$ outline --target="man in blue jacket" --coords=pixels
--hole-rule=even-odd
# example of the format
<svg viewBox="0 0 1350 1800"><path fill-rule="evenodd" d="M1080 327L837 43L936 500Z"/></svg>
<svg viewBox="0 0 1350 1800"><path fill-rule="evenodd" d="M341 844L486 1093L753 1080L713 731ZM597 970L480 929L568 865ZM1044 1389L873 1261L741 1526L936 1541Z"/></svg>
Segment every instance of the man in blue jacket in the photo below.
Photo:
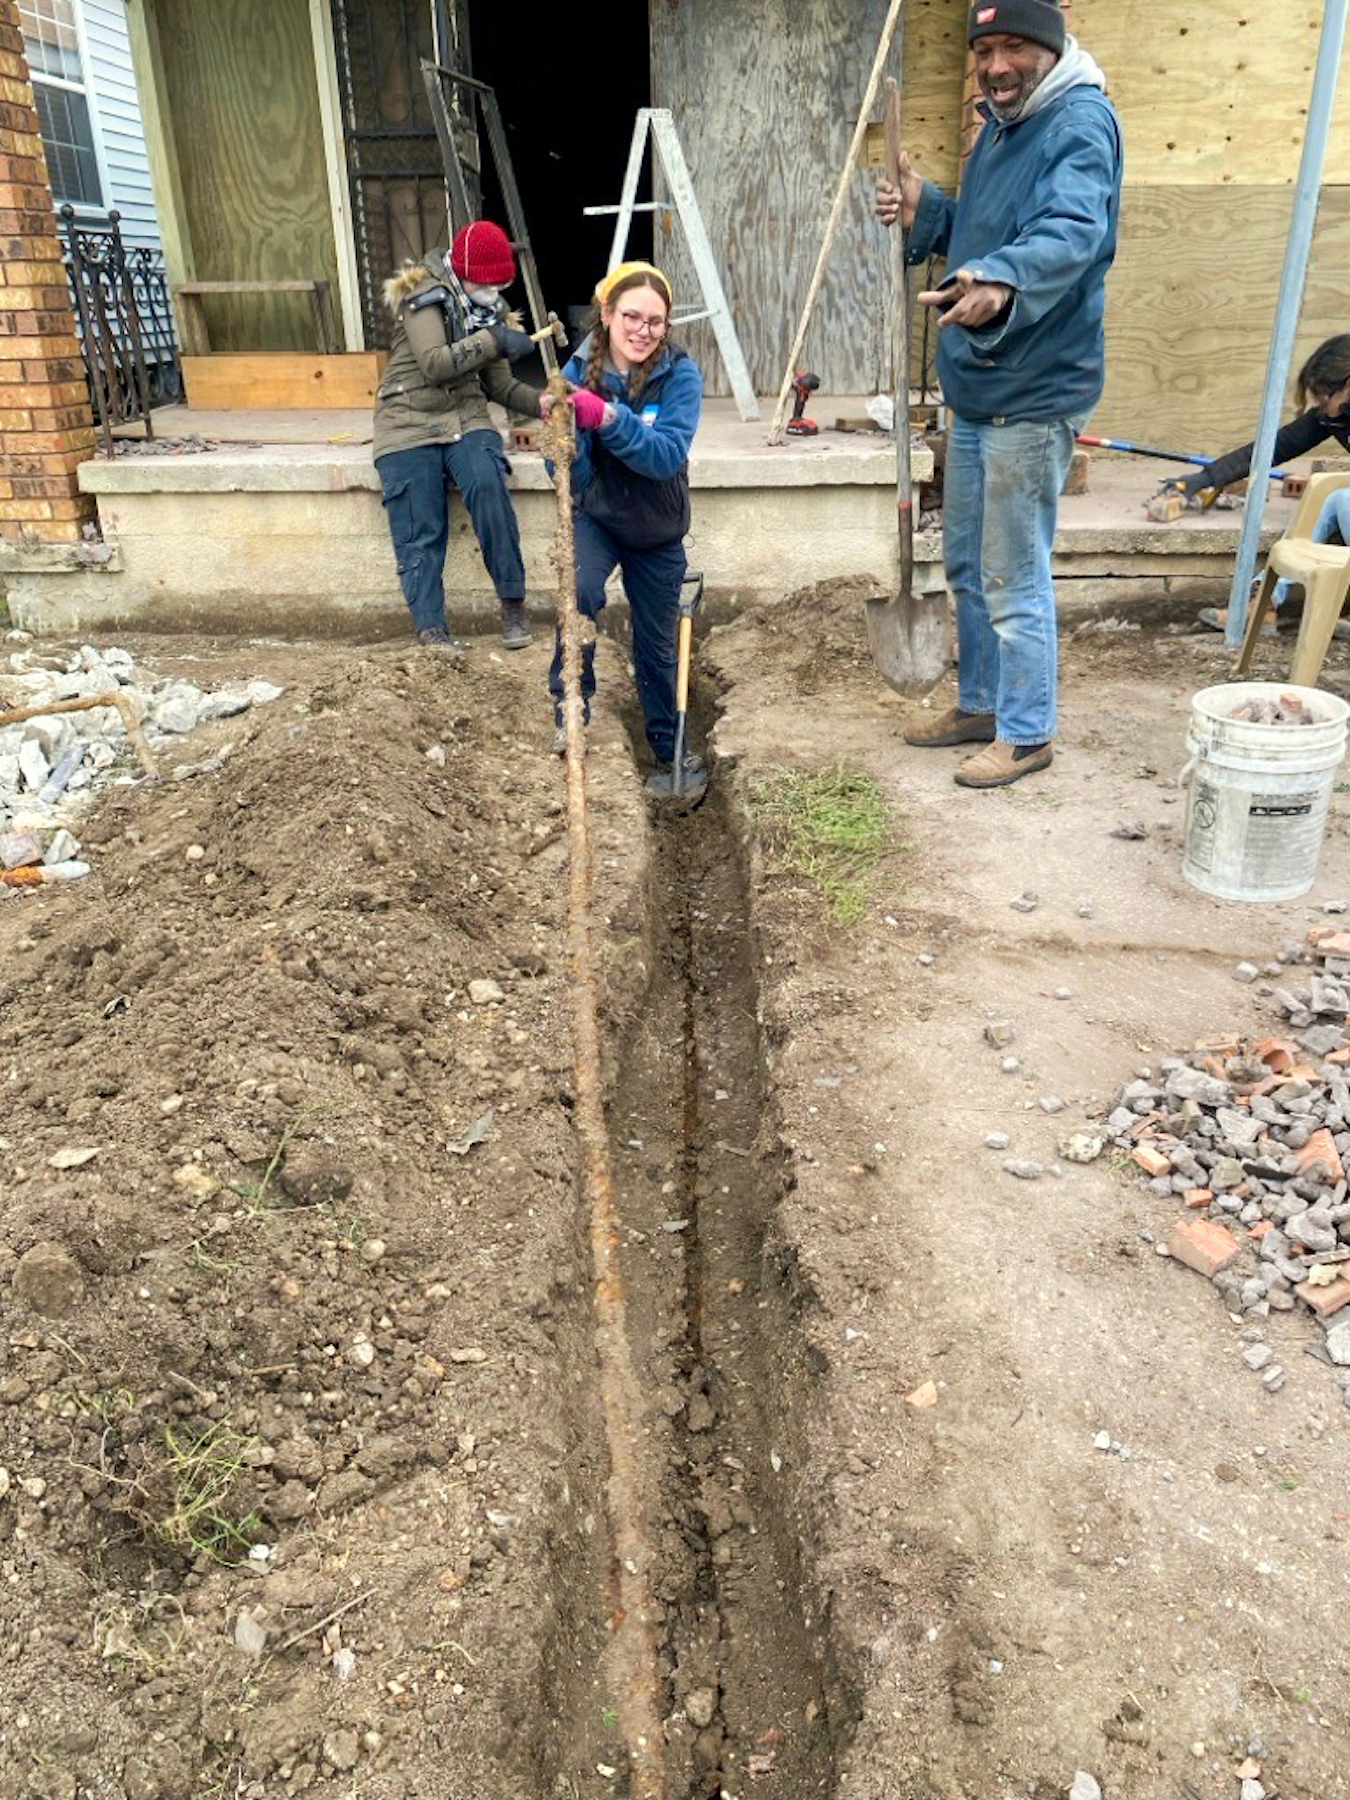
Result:
<svg viewBox="0 0 1350 1800"><path fill-rule="evenodd" d="M1058 502L1075 441L1104 385L1105 279L1116 249L1122 163L1121 131L1099 68L1069 33L1055 0L975 0L968 23L984 123L967 165L958 200L946 197L902 156L900 186L880 185L877 209L885 224L900 219L909 231L907 262L944 253L949 272L942 286L918 297L940 312L938 367L950 420L945 477L944 554L948 584L956 599L959 646L959 705L906 734L907 743L927 747L973 743L984 746L961 762L954 779L971 788L1003 787L1051 765L1057 718L1057 638L1051 556Z"/></svg>

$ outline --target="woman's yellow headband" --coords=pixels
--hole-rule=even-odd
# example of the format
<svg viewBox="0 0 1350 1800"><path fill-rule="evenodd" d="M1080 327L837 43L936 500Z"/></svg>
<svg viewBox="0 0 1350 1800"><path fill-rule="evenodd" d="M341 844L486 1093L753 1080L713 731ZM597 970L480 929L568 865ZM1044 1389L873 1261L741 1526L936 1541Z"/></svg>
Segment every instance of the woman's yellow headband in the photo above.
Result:
<svg viewBox="0 0 1350 1800"><path fill-rule="evenodd" d="M673 297L670 281L664 273L649 262L636 260L619 264L607 274L596 286L594 297L598 304L607 305L612 292L622 282L633 275L643 275L653 278L664 291L669 305Z"/></svg>

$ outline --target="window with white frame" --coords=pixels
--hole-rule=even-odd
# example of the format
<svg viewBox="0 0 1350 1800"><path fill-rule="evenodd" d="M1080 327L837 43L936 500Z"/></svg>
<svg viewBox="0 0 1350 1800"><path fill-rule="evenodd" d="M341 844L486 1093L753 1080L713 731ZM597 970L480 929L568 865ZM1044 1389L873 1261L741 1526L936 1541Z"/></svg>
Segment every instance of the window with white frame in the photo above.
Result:
<svg viewBox="0 0 1350 1800"><path fill-rule="evenodd" d="M19 0L20 21L33 84L40 131L56 201L97 208L104 202L81 54L74 0Z"/></svg>

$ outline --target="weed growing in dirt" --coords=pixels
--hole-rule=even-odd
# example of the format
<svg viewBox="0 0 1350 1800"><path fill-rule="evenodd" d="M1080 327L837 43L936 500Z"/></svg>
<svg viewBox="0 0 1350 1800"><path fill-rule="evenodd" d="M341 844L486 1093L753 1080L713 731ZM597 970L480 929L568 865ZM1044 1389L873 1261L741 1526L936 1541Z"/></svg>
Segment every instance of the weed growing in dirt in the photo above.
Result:
<svg viewBox="0 0 1350 1800"><path fill-rule="evenodd" d="M272 1185L281 1168L290 1145L300 1129L307 1121L324 1115L334 1110L329 1103L307 1107L292 1118L281 1133L275 1149L259 1183L232 1183L232 1191L239 1196L252 1202L256 1211L276 1204Z"/></svg>
<svg viewBox="0 0 1350 1800"><path fill-rule="evenodd" d="M166 1486L169 1497L168 1508L155 1522L156 1533L167 1545L192 1555L204 1554L221 1563L233 1563L244 1559L262 1530L256 1513L235 1518L231 1504L237 1482L255 1441L235 1431L225 1421L216 1421L200 1431L180 1433L170 1426L164 1432Z"/></svg>
<svg viewBox="0 0 1350 1800"><path fill-rule="evenodd" d="M839 924L853 924L862 914L870 878L877 864L896 847L886 804L878 785L867 775L841 758L832 767L816 771L776 771L754 790L751 805L770 872L804 875L820 889L831 917Z"/></svg>

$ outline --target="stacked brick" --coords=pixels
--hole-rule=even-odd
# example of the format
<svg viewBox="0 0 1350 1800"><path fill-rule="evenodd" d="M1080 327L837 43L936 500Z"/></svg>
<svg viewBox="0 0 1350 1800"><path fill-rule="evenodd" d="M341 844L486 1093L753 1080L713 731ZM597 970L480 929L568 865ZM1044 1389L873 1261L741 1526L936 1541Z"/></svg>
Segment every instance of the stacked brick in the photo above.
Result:
<svg viewBox="0 0 1350 1800"><path fill-rule="evenodd" d="M75 470L93 451L94 434L86 381L58 238L52 193L40 138L20 29L17 0L0 0L0 537L13 541L69 542L79 540L84 522L94 517L93 501L79 492Z"/></svg>

